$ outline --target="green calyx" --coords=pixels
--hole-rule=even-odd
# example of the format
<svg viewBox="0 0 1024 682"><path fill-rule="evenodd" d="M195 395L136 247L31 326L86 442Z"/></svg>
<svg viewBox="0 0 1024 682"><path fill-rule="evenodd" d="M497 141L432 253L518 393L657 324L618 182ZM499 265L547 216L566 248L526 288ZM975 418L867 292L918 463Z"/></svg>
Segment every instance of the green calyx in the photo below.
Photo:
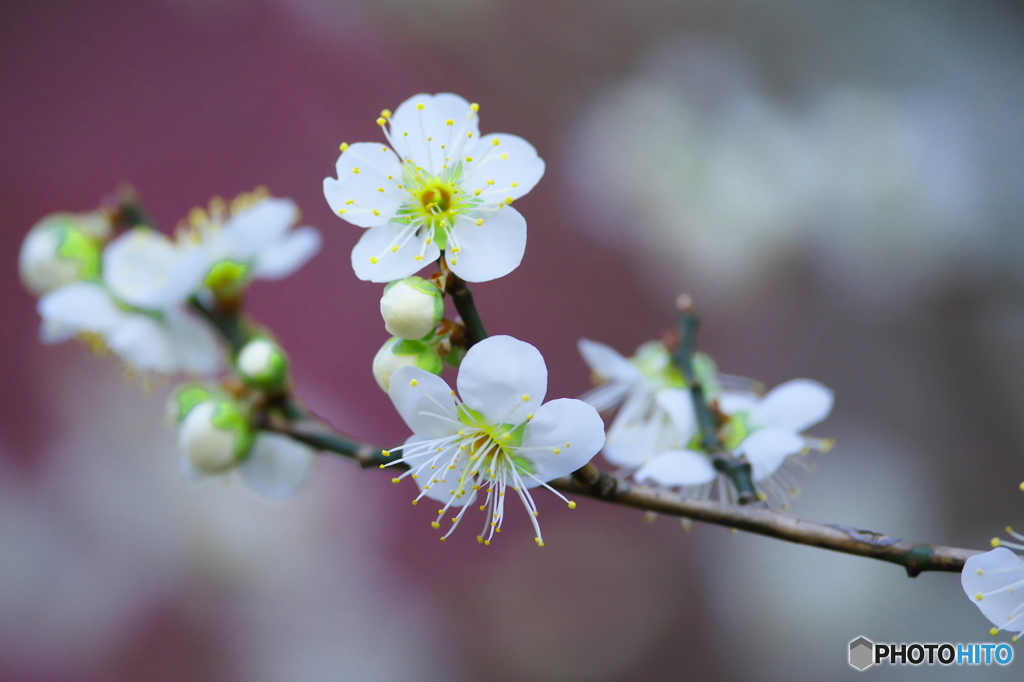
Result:
<svg viewBox="0 0 1024 682"><path fill-rule="evenodd" d="M220 297L237 295L247 287L249 283L250 264L229 260L223 260L213 264L203 283L217 296Z"/></svg>
<svg viewBox="0 0 1024 682"><path fill-rule="evenodd" d="M101 269L101 249L99 241L87 235L76 227L73 220L67 219L56 223L51 229L57 233L58 237L57 255L60 259L73 262L78 265L80 278L84 280L94 280L99 278Z"/></svg>
<svg viewBox="0 0 1024 682"><path fill-rule="evenodd" d="M234 432L236 437L234 443L233 454L236 461L241 462L245 460L251 451L255 438L255 434L251 426L249 412L236 402L222 397L217 402L217 407L211 419L213 426L221 430Z"/></svg>
<svg viewBox="0 0 1024 682"><path fill-rule="evenodd" d="M196 384L187 384L177 388L172 395L169 402L171 411L178 422L182 421L193 407L198 404L205 401L220 398L219 394L202 385Z"/></svg>
<svg viewBox="0 0 1024 682"><path fill-rule="evenodd" d="M391 352L398 356L416 356L414 366L439 376L443 369L443 363L435 344L420 340L412 340L400 339L396 337L396 341L391 348Z"/></svg>

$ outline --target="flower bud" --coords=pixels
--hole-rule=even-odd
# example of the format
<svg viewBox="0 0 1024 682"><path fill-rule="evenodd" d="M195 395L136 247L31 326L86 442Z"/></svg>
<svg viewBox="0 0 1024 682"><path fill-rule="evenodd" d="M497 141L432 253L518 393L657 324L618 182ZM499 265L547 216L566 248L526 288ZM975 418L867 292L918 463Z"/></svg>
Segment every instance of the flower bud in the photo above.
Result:
<svg viewBox="0 0 1024 682"><path fill-rule="evenodd" d="M388 393L391 375L400 368L409 365L415 366L437 375L441 374L443 367L443 363L434 346L420 341L412 341L396 337L392 337L383 345L374 358L372 366L374 377L382 390Z"/></svg>
<svg viewBox="0 0 1024 682"><path fill-rule="evenodd" d="M288 381L288 363L286 355L279 345L267 337L257 337L245 344L239 353L235 364L239 376L249 386L268 392L280 392L286 385Z"/></svg>
<svg viewBox="0 0 1024 682"><path fill-rule="evenodd" d="M99 214L89 213L78 215L62 213L56 213L44 217L31 229L23 242L19 255L19 271L23 284L35 294L41 295L70 283L99 277L101 262L101 241L109 234L110 228L109 222Z"/></svg>
<svg viewBox="0 0 1024 682"><path fill-rule="evenodd" d="M196 403L186 414L178 429L178 445L194 469L203 474L213 475L223 473L234 467L248 456L253 444L254 436L247 414L234 402L220 397Z"/></svg>
<svg viewBox="0 0 1024 682"><path fill-rule="evenodd" d="M421 339L431 333L443 318L444 306L442 294L436 285L418 276L412 276L391 282L386 286L381 300L380 307L386 330L391 334L402 339L416 340Z"/></svg>

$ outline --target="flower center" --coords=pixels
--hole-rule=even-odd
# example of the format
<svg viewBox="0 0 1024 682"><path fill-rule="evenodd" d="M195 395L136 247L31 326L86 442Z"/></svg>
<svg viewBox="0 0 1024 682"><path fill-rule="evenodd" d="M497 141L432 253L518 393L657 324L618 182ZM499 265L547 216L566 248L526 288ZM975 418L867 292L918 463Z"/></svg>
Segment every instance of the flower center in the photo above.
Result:
<svg viewBox="0 0 1024 682"><path fill-rule="evenodd" d="M457 216L466 214L481 202L474 197L468 196L459 187L462 174L461 164L457 164L452 168L445 168L440 175L431 175L407 159L403 172L403 184L409 194L410 201L401 207L397 214L396 220L428 231L428 243L432 239L442 251L448 248L449 232Z"/></svg>

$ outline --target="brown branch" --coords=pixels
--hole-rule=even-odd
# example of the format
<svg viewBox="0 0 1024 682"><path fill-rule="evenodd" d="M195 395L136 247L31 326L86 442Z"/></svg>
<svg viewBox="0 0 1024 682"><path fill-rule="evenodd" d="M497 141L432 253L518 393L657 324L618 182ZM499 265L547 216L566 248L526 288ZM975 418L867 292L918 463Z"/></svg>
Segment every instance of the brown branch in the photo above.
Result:
<svg viewBox="0 0 1024 682"><path fill-rule="evenodd" d="M811 522L756 505L738 505L703 499L687 499L667 490L637 485L587 464L572 475L550 481L551 487L568 494L580 495L600 501L736 529L790 542L888 562L903 566L911 578L925 571L961 572L966 559L980 551L911 542L883 534L842 525ZM330 432L313 432L289 423L266 424L270 430L287 435L318 449L351 458L364 468L376 467L393 460L382 455L382 449ZM321 420L320 426L328 428Z"/></svg>

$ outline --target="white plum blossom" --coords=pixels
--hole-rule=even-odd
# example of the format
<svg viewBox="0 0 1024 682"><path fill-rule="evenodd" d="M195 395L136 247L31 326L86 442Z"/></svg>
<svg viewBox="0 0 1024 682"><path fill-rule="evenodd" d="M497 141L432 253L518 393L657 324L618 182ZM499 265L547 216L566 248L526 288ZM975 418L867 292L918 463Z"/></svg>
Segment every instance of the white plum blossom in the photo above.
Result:
<svg viewBox="0 0 1024 682"><path fill-rule="evenodd" d="M188 407L178 428L179 466L184 476L191 481L226 475L235 471L250 490L262 497L273 500L283 500L291 497L307 477L316 455L312 449L281 434L262 432L254 433L246 415L229 400L214 396Z"/></svg>
<svg viewBox="0 0 1024 682"><path fill-rule="evenodd" d="M292 229L300 217L298 207L291 200L268 196L262 188L240 195L228 206L220 199L213 199L208 211L198 208L192 210L187 226L179 230L179 240L186 249L200 251L206 260L205 286L218 295L238 293L254 279L276 280L289 276L301 267L320 250L321 240L317 230L309 225Z"/></svg>
<svg viewBox="0 0 1024 682"><path fill-rule="evenodd" d="M536 505L528 490L540 485L553 491L546 483L582 467L599 451L604 441L604 425L595 408L577 399L558 399L542 404L547 388L547 369L542 356L534 346L505 335L480 341L467 352L457 377L458 395L440 377L413 366L402 367L393 373L388 394L413 434L400 448L402 457L391 464L405 464L409 470L392 480L396 482L410 475L422 489L414 504L425 497L443 504L432 527L438 528L445 515L453 513L452 524L441 540L449 537L481 492L485 497L479 508L487 514L478 541L487 545L502 527L506 492L514 492L529 512L537 545L543 546ZM576 505L554 492L572 508Z"/></svg>
<svg viewBox="0 0 1024 682"><path fill-rule="evenodd" d="M42 295L72 282L97 278L99 274L102 246L110 236L112 228L107 217L97 212L78 214L56 213L45 216L30 230L22 244L19 254L19 274L24 285L36 295Z"/></svg>
<svg viewBox="0 0 1024 682"><path fill-rule="evenodd" d="M205 324L187 309L187 300L201 285L205 264L199 254L186 252L165 236L146 228L136 228L123 234L108 245L102 255L101 280L75 282L49 292L38 301L38 310L42 318L41 337L44 343L56 343L79 335L98 348L110 348L134 369L162 373L187 372L197 374L212 374L222 366L222 354L217 339Z"/></svg>
<svg viewBox="0 0 1024 682"><path fill-rule="evenodd" d="M393 114L385 110L377 121L391 146L371 142L342 145L336 168L337 178L324 178L324 195L333 211L348 222L367 229L352 252L352 265L358 278L380 283L410 276L443 253L449 269L466 281L483 282L506 275L518 266L526 249L526 222L510 204L527 193L542 177L545 167L533 146L518 136L501 133L481 136L478 127L478 106L452 93L419 94L403 102Z"/></svg>
<svg viewBox="0 0 1024 682"><path fill-rule="evenodd" d="M783 383L763 396L747 391L724 391L718 397L719 409L727 418L718 432L725 448L736 455L743 455L751 466L751 476L759 492L772 494L784 507L789 495L795 493L795 486L789 484L780 468L787 459L813 449L824 451L831 447L831 440L804 436L801 432L825 419L830 413L834 400L834 392L817 382L806 379L797 379ZM652 480L664 486L688 488L700 495L705 495L717 476L707 454L688 448L659 456L637 471L634 477L638 480ZM697 424L692 411L669 409L669 413L681 435L681 440L686 443L697 434Z"/></svg>
<svg viewBox="0 0 1024 682"><path fill-rule="evenodd" d="M580 398L602 412L617 406L618 410L609 428L603 454L610 463L634 471L662 453L684 447L696 433L696 425L690 393L681 374L672 362L669 352L661 342L649 342L640 346L632 358L626 358L607 345L582 338L578 345L581 355L601 384ZM713 386L714 364L705 356L697 356L696 361L702 373ZM682 432L679 427L688 418L693 424ZM675 419L669 414L675 411Z"/></svg>
<svg viewBox="0 0 1024 682"><path fill-rule="evenodd" d="M961 584L966 594L994 626L990 633L994 635L1001 631L1013 632L1012 639L1015 643L1024 632L1024 560L1004 545L1024 550L1024 545L1004 542L993 539L994 550L968 557L961 574ZM1023 536L1007 528L1007 532L1020 540L1024 540Z"/></svg>

